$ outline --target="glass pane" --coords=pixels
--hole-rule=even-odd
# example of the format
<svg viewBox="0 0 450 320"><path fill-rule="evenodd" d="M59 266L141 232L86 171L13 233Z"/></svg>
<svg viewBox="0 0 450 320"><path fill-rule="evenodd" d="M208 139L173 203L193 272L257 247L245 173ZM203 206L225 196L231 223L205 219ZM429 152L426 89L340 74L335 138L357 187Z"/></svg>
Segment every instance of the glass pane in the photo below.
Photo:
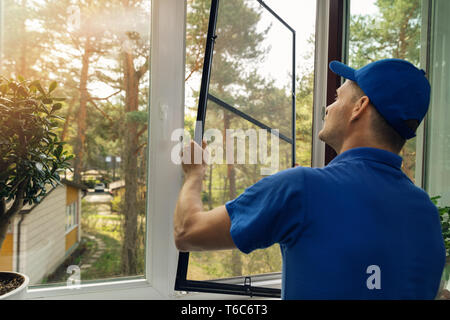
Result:
<svg viewBox="0 0 450 320"><path fill-rule="evenodd" d="M205 210L210 210L230 200L234 199L248 187L260 180L263 176L265 169L273 169L273 173L292 167L292 145L275 136L227 110L222 108L213 102L209 100L205 126L205 137L208 141L224 148L222 155L213 152L211 156L218 161L208 166L207 174L203 183L204 187L202 197ZM230 277L251 275L281 271L281 256L279 246L275 245L263 250L257 250L248 255L242 253L238 250L207 252L191 252L188 271L188 280L207 280ZM278 150L277 157L273 157L272 148L278 142ZM267 142L267 148L262 153L260 147ZM227 150L231 145L233 152L233 158ZM230 143L232 135L234 140ZM229 138L227 143L227 133Z"/></svg>
<svg viewBox="0 0 450 320"><path fill-rule="evenodd" d="M146 200L149 81L150 23L151 0L110 1L52 0L1 0L1 75L8 79L39 80L46 91L54 80L58 85L52 94L65 99L56 114L64 119L54 124L56 136L67 143L63 150L76 156L71 164L72 170L61 174L63 184L47 194L40 204L23 208L30 211L20 225L21 214L15 219L6 246L9 252L1 251L0 270L12 269L27 274L31 285L53 284L58 283L65 285L70 277L82 282L143 275L145 264ZM21 241L20 252L7 244ZM82 200L83 188L88 192Z"/></svg>
<svg viewBox="0 0 450 320"><path fill-rule="evenodd" d="M268 5L292 27L296 30L296 113L296 146L297 152L296 159L297 163L303 166L311 166L313 87L314 82L315 18L316 0L301 1L295 0L267 0L264 2ZM185 127L194 137L194 126L198 104L198 100L208 23L211 0L187 0L187 7L186 44L185 119ZM274 60L276 55L281 54L283 58L282 61L277 61L277 65L282 63L283 69L287 69L284 76L293 73L289 63L291 48L287 47L292 39L285 39L282 46L272 48L268 57ZM275 73L272 67L266 69L267 57L256 69L270 79L269 72L278 77L282 74ZM234 16L239 17L244 14L239 14L243 7L242 5L229 6L229 21ZM284 123L279 127L276 119L267 119L269 127L271 121L275 123L275 127L284 128L288 131L290 138L290 124ZM249 108L254 108L253 104L248 104L249 101L239 102L238 106ZM287 94L282 93L279 98L287 101ZM255 21L256 25L264 25L264 21ZM273 24L277 29L280 23L276 20ZM216 42L220 49L221 43L219 37ZM286 52L279 53L281 48L286 48ZM285 84L291 86L286 76ZM251 24L246 24L245 28L252 28ZM248 31L242 31L239 36L244 35ZM254 87L249 92L257 93ZM225 1L221 1L219 5L226 5ZM265 117L276 117L265 113ZM281 92L275 88L271 92ZM233 103L235 98L226 101ZM261 45L267 44L267 38ZM238 3L248 3L242 0ZM274 34L271 30L268 34Z"/></svg>
<svg viewBox="0 0 450 320"><path fill-rule="evenodd" d="M220 8L210 90L219 99L291 138L292 101L291 97L292 83L292 33L255 1L235 0L220 2ZM297 161L300 165L311 166L311 145L314 67L315 0L300 2L296 0L274 1L264 1L291 26L297 31L296 70L296 120L297 130L296 135ZM238 164L238 141L234 147L234 165L214 164L209 166L204 182L203 201L206 210L219 206L236 197L246 188L262 178L261 169L270 167L271 134L266 132L269 163L262 165L257 158L256 164L251 164L250 140L249 136L253 136L249 129L255 130L258 142L260 135L260 128L228 111L209 100L206 116L205 133L214 128L221 132L224 143L223 162L226 162L226 128L241 129L247 134L245 152L245 164ZM201 253L191 252L187 279L193 280L208 280L281 271L281 257L278 244L264 250L257 250L249 255L240 254L238 250ZM197 108L210 6L210 0L188 0L187 5L186 60L186 94L185 127L194 137L194 126ZM291 145L279 138L279 171L291 166ZM230 71L230 64L234 69Z"/></svg>
<svg viewBox="0 0 450 320"><path fill-rule="evenodd" d="M450 30L448 26L448 17L450 13L450 1L436 1L434 10L433 31L433 36L431 46L431 106L428 116L427 148L426 169L426 188L431 196L441 196L439 203L441 207L450 206L450 128L448 124L450 119L450 109L448 103L450 100L450 40Z"/></svg>
<svg viewBox="0 0 450 320"><path fill-rule="evenodd" d="M292 61L293 33L270 13L253 0L229 0L220 3L216 31L217 38L215 43L210 82L209 93L272 128L276 128L285 136L292 138Z"/></svg>
<svg viewBox="0 0 450 320"><path fill-rule="evenodd" d="M348 34L348 62L351 67L359 68L371 62L382 59L391 58L405 59L422 69L426 68L420 65L421 35L422 24L422 0L394 1L366 0L350 1L350 24ZM416 159L416 138L409 139L399 155L403 157L402 169L412 181L415 181Z"/></svg>

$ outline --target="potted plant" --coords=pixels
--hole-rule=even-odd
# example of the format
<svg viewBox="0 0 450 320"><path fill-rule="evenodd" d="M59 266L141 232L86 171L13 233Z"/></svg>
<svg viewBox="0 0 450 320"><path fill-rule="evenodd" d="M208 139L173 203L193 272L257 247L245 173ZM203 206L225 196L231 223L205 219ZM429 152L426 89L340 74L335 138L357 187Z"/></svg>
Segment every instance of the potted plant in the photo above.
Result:
<svg viewBox="0 0 450 320"><path fill-rule="evenodd" d="M440 287L437 298L440 299L450 300L450 292L447 288L449 283L450 275L450 207L447 206L441 207L438 204L438 200L442 197L436 196L431 198L432 202L438 207L442 229L442 233L444 241L446 252L446 262L443 273Z"/></svg>
<svg viewBox="0 0 450 320"><path fill-rule="evenodd" d="M69 161L73 156L63 150L64 142L60 141L55 131L58 127L58 122L64 119L54 114L57 110L61 109L63 98L54 98L51 93L57 88L57 82L52 82L46 91L39 81L28 81L19 77L18 81L0 78L0 250L5 239L10 222L21 210L26 203L30 205L39 203L46 194L48 186L56 187L60 182L59 173L69 167ZM25 291L28 283L28 276L7 270L8 272L0 271L0 299L7 298L16 298Z"/></svg>

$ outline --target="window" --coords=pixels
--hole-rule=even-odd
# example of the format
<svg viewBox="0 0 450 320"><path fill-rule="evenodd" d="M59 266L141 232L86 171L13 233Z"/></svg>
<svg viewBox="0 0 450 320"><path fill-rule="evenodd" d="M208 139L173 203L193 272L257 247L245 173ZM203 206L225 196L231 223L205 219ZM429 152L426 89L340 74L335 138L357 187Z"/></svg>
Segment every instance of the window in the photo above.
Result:
<svg viewBox="0 0 450 320"><path fill-rule="evenodd" d="M194 137L195 102L199 105L197 121L203 121L206 140L225 146L219 157L223 157L223 162L211 164L204 182L203 201L207 211L237 197L247 187L257 182L265 174L269 174L294 166L295 156L299 154L303 165L311 166L311 127L313 70L312 66L313 30L306 22L301 26L310 32L301 36L301 59L300 80L295 77L295 34L293 29L269 7L260 1L212 1L212 9L209 1L188 1L186 88L199 86L202 79L201 91L186 89L186 102L187 106L186 127ZM265 286L280 288L281 254L278 244L263 250L257 250L249 255L245 255L236 250L202 253L180 254L177 284L178 290L205 291L274 296L280 295L278 291ZM264 138L267 143L268 158L274 154L273 134L277 134L278 156L275 168L271 170L271 162L260 164L258 152L252 153L252 142L256 147ZM204 73L209 69L202 64L202 49L206 51L205 61L209 62L207 41L216 34L211 64L210 79ZM218 7L215 34L211 33L206 37L210 9L213 22L217 3ZM226 143L232 129L238 137L230 152ZM300 103L297 113L301 128L295 131L294 104ZM300 99L294 100L296 83L300 83ZM284 14L288 13L287 6L292 4L277 5L284 9ZM311 10L315 10L315 1L306 6ZM207 107L202 111L202 101L207 101ZM203 66L203 78L200 78L200 66ZM239 160L239 150L246 149ZM299 18L289 15L293 22ZM296 148L297 135L300 148ZM258 282L266 282L260 288ZM208 80L209 90L204 84Z"/></svg>
<svg viewBox="0 0 450 320"><path fill-rule="evenodd" d="M449 60L450 52L450 44L448 40L450 36L447 17L450 12L450 3L447 1L434 1L432 9L432 24L430 56L430 76L432 90L431 95L431 103L430 110L427 116L427 135L426 156L425 187L431 196L441 196L439 203L441 207L450 206L450 133L448 123L448 119L450 119L450 111L448 107L449 96L450 68Z"/></svg>
<svg viewBox="0 0 450 320"><path fill-rule="evenodd" d="M448 106L449 96L450 66L449 62L450 46L449 42L450 32L448 25L448 16L450 12L450 2L438 0L431 2L430 6L431 18L429 58L429 67L431 86L431 101L430 110L427 115L425 127L426 127L425 163L425 168L424 187L431 197L440 197L438 200L438 207L443 208L450 206L450 135L448 121L450 118L450 112ZM448 278L450 267L450 258L447 254L443 275L443 279ZM448 249L448 230L443 229L443 234L446 247ZM441 216L442 222L450 222L449 214ZM448 281L445 289L450 290L450 285Z"/></svg>
<svg viewBox="0 0 450 320"><path fill-rule="evenodd" d="M348 9L349 15L347 21L347 45L345 55L348 63L351 67L359 68L373 61L389 58L395 58L408 60L419 68L425 69L423 58L423 53L426 48L426 36L427 24L422 22L426 17L427 7L426 2L419 0L402 1L350 0ZM421 144L417 137L407 141L400 154L403 158L402 171L413 181L420 183L417 179L417 175L421 175L421 168L417 168L417 151Z"/></svg>
<svg viewBox="0 0 450 320"><path fill-rule="evenodd" d="M182 168L171 161L171 146L170 134L183 126L184 86L185 75L184 70L185 49L184 45L185 11L185 4L178 0L152 0L151 5L151 27L152 31L150 52L151 86L149 86L149 117L147 163L148 167L146 201L145 207L148 217L145 221L145 268L142 276L132 277L102 278L101 274L91 281L86 281L81 270L74 268L66 283L56 283L44 286L33 286L27 292L27 299L129 299L162 299L173 298L176 294L173 289L175 279L178 254L173 241L171 219L182 182ZM123 184L120 180L118 184L106 184L107 192L124 191L119 187ZM122 175L121 166L125 160L122 156L120 164L116 163L116 175ZM102 216L104 205L100 209L99 216ZM77 277L82 281L77 286ZM63 212L62 229L65 222ZM106 268L111 264L101 264ZM102 197L106 194L96 193ZM64 203L63 197L59 202Z"/></svg>
<svg viewBox="0 0 450 320"><path fill-rule="evenodd" d="M30 81L39 80L46 89L53 80L59 84L53 95L66 98L57 114L65 119L55 124L58 138L66 142L65 150L75 155L72 166L73 172L67 172L63 178L87 188L88 192L81 202L66 203L65 189L60 186L49 192L40 204L30 209L20 226L21 240L20 252L13 253L18 257L14 265L15 270L28 274L33 286L58 283L65 285L71 274L67 272L69 264L81 269L80 282L135 276L141 277L145 275L147 210L148 127L150 90L150 0L108 1L48 0L8 0L1 3L1 74L5 77ZM70 246L76 248L66 257L68 233L78 225L81 237L70 237ZM119 187L110 191L107 186L115 183Z"/></svg>
<svg viewBox="0 0 450 320"><path fill-rule="evenodd" d="M66 225L65 229L66 233L78 225L78 219L77 206L77 202L73 202L72 204L66 206Z"/></svg>

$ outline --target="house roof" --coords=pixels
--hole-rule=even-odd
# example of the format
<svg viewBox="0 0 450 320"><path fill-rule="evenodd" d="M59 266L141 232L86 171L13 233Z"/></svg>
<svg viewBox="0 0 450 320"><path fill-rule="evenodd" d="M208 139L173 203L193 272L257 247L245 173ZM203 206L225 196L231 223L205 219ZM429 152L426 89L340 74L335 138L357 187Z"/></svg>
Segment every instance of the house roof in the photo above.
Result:
<svg viewBox="0 0 450 320"><path fill-rule="evenodd" d="M29 204L24 205L24 206L20 212L22 214L27 214L29 213L37 206L51 193L56 189L59 185L56 186L51 188L51 190L47 192L45 196L42 198L40 203L36 204L28 205ZM64 179L62 179L61 182L62 184L79 189L83 191L87 191L87 186Z"/></svg>
<svg viewBox="0 0 450 320"><path fill-rule="evenodd" d="M84 191L87 191L88 187L86 185L78 183L64 179L62 179L61 182L62 183L72 187L80 189Z"/></svg>

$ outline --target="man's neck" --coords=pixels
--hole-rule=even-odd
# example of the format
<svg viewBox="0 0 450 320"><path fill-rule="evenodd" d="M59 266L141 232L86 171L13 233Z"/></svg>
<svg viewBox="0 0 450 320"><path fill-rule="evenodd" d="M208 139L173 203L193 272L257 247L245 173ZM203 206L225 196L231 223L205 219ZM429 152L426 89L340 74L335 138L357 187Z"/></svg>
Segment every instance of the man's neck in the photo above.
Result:
<svg viewBox="0 0 450 320"><path fill-rule="evenodd" d="M375 148L385 150L393 153L398 154L397 152L388 146L377 143L372 141L364 140L357 141L348 139L343 142L341 148L338 150L334 150L339 154L340 154L348 150L356 148L363 147Z"/></svg>

